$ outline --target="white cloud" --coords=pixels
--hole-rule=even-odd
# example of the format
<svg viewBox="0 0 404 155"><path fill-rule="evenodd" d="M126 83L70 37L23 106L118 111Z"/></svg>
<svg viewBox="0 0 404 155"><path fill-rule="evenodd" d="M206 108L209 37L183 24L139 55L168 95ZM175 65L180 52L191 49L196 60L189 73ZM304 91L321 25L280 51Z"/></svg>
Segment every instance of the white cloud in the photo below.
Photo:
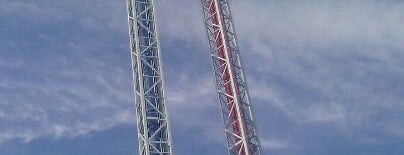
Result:
<svg viewBox="0 0 404 155"><path fill-rule="evenodd" d="M288 149L294 146L291 145L291 144L285 141L280 140L276 139L262 139L261 142L262 147L269 150L275 150Z"/></svg>
<svg viewBox="0 0 404 155"><path fill-rule="evenodd" d="M181 40L181 42L189 44L191 43L195 46L201 45L205 46L205 32L203 22L202 8L200 6L200 1L180 0L160 0L156 3L157 7L159 30L163 35L167 35L171 39L163 41L170 41Z"/></svg>
<svg viewBox="0 0 404 155"><path fill-rule="evenodd" d="M248 79L253 97L282 112L297 124L309 125L319 123L323 126L331 126L339 131L353 133L359 132L365 128L381 134L392 134L396 135L399 130L390 131L391 125L399 123L397 119L389 118L390 121L375 121L379 118L392 113L401 115L398 109L404 109L402 100L404 72L401 68L404 63L403 44L404 24L401 11L404 7L403 3L394 2L362 1L269 1L238 1L233 3L234 16L241 43L242 55L244 56L249 75ZM371 124L380 123L379 129L372 129ZM354 136L358 139L367 138L362 136ZM379 141L386 141L385 139L378 137Z"/></svg>
<svg viewBox="0 0 404 155"><path fill-rule="evenodd" d="M65 10L66 9L60 8L50 7L42 4L38 2L25 2L9 1L8 0L0 2L0 13L1 13L7 17L12 18L21 17L27 20L39 22L49 22L49 20L55 20L59 21L68 19L72 17L72 13Z"/></svg>
<svg viewBox="0 0 404 155"><path fill-rule="evenodd" d="M329 104L321 105L316 105L309 108L311 109L307 110L307 117L308 121L313 122L336 122L345 121L345 120L347 116L345 107L344 107L339 103L340 104L334 103L327 103Z"/></svg>
<svg viewBox="0 0 404 155"><path fill-rule="evenodd" d="M16 61L12 62L6 61L0 61L0 67L3 68L16 68L21 67L22 63L21 61Z"/></svg>
<svg viewBox="0 0 404 155"><path fill-rule="evenodd" d="M10 140L17 139L19 139L25 142L29 142L33 140L33 139L37 137L36 136L28 131L23 133L21 132L5 131L5 132L3 131L0 135L0 143Z"/></svg>

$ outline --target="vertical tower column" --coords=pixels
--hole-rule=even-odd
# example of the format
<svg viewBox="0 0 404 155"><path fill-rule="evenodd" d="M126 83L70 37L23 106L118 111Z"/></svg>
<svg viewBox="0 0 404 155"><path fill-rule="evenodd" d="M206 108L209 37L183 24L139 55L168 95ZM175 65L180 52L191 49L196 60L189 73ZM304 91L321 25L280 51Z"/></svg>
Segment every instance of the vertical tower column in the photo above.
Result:
<svg viewBox="0 0 404 155"><path fill-rule="evenodd" d="M157 27L154 3L154 0L127 0L130 42L130 46L132 62L134 89L135 93L138 135L140 155L172 155L172 145L167 110L166 99L164 91L164 83L162 66Z"/></svg>
<svg viewBox="0 0 404 155"><path fill-rule="evenodd" d="M255 125L248 91L242 64L240 59L240 55L234 27L232 19L228 0L201 0L202 2L204 16L204 20L209 43L214 74L218 96L221 107L227 141L228 151L229 155L261 155L261 148L257 132Z"/></svg>

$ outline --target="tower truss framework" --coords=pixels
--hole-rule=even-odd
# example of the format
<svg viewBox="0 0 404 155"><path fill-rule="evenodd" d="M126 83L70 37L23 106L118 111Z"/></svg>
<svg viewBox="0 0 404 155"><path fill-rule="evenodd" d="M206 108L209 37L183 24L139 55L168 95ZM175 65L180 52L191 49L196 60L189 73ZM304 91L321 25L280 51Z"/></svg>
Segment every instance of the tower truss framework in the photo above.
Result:
<svg viewBox="0 0 404 155"><path fill-rule="evenodd" d="M156 16L154 4L154 0L126 0L127 2L130 42L130 46L132 62L134 89L136 102L137 126L140 155L172 155L172 146L170 129L167 110L166 99L164 91L164 83L162 66L158 35L157 29Z"/></svg>
<svg viewBox="0 0 404 155"><path fill-rule="evenodd" d="M256 128L254 123L254 119L245 77L242 63L240 59L240 54L237 40L230 9L229 0L201 0L203 9L204 19L209 45L217 91L222 113L222 117L225 125L225 133L227 140L228 155L261 155L261 148Z"/></svg>

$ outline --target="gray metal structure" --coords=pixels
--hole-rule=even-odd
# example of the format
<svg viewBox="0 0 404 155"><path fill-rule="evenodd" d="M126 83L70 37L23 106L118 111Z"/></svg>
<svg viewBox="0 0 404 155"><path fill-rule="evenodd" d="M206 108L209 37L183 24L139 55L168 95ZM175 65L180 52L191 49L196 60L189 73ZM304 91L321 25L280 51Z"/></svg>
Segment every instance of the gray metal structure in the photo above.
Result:
<svg viewBox="0 0 404 155"><path fill-rule="evenodd" d="M166 98L164 91L164 84L163 73L159 43L157 28L155 7L154 6L154 0L127 0L128 17L130 40L130 47L132 60L133 78L136 103L137 125L138 133L139 149L140 155L172 155L172 148L171 135L167 111Z"/></svg>
<svg viewBox="0 0 404 155"><path fill-rule="evenodd" d="M240 54L233 23L229 4L229 0L201 0L203 9L204 21L208 38L211 56L219 101L221 106L223 120L225 127L225 133L227 140L228 155L262 155L260 143L255 125L251 104L244 73L244 69L240 59Z"/></svg>

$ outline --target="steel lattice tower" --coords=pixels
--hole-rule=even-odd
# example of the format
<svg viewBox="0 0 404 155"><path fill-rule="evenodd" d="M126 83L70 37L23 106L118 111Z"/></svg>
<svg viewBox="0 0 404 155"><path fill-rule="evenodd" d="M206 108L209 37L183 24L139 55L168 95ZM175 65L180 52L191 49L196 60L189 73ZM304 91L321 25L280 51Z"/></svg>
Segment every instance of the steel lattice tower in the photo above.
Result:
<svg viewBox="0 0 404 155"><path fill-rule="evenodd" d="M130 41L130 47L132 60L133 78L135 94L139 148L140 155L172 155L172 145L167 110L166 99L164 91L164 83L160 49L159 45L154 0L127 0Z"/></svg>
<svg viewBox="0 0 404 155"><path fill-rule="evenodd" d="M228 151L229 155L261 155L261 148L257 132L255 125L248 91L242 64L240 58L240 54L230 10L229 4L229 0L201 0L202 2L205 24L209 43L214 74L218 96L221 107L227 141Z"/></svg>

